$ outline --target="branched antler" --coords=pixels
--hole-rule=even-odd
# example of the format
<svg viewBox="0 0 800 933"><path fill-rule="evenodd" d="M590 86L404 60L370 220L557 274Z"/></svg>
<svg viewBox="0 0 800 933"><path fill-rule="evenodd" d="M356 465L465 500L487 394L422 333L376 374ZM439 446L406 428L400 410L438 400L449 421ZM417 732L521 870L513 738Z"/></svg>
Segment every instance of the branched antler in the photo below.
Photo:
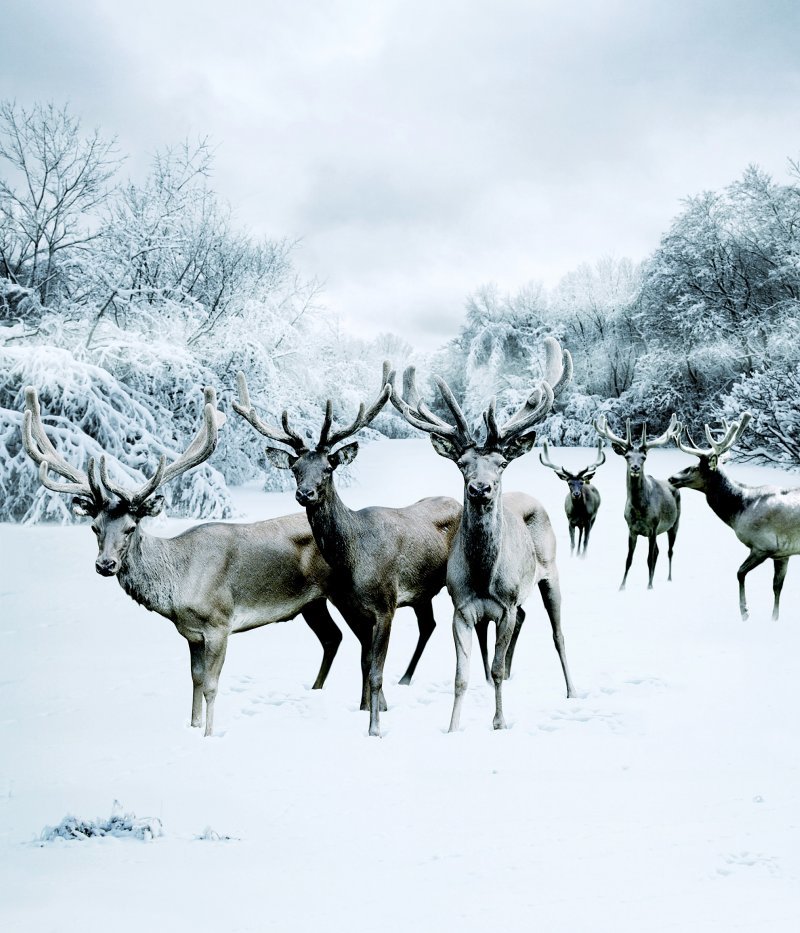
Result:
<svg viewBox="0 0 800 933"><path fill-rule="evenodd" d="M712 435L712 430L708 424L705 425L705 433L710 447L705 449L699 448L686 433L691 444L684 445L680 438L681 431L676 438L676 442L680 450L691 455L708 458L715 456L719 459L732 448L746 428L753 416L746 410L741 415L738 422L729 423L726 419L722 419L722 436L719 440Z"/></svg>
<svg viewBox="0 0 800 933"><path fill-rule="evenodd" d="M100 481L97 477L94 460L90 458L87 474L72 466L59 454L47 436L42 422L38 397L35 388L28 386L25 391L26 407L23 423L23 444L28 454L39 466L40 480L45 487L53 491L91 497L99 508L107 501L103 488L135 508L142 504L158 487L207 459L216 447L219 427L224 424L225 415L216 409L216 392L211 386L204 389L204 404L203 423L184 453L166 467L166 458L162 456L154 475L137 490L126 489L113 482L108 475L105 456L100 459ZM56 483L47 476L50 469L68 479L70 483Z"/></svg>

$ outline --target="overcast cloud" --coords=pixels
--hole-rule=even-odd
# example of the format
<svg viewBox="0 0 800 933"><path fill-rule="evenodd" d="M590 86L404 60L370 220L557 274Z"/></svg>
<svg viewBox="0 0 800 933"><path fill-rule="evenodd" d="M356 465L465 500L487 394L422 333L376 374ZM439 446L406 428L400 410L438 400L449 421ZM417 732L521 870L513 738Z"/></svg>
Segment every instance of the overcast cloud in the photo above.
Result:
<svg viewBox="0 0 800 933"><path fill-rule="evenodd" d="M800 157L800 5L790 0L687 2L437 2L204 2L38 2L7 0L3 5L3 50L0 56L0 95L28 104L35 100L69 101L87 124L117 134L135 175L159 145L208 134L217 146L215 189L233 204L242 223L260 234L302 236L301 267L326 282L326 301L352 327L368 335L390 329L421 347L437 346L458 328L467 292L490 280L511 291L535 278L553 286L566 270L608 254L642 259L653 249L686 195L728 184L752 161L784 179L788 157Z"/></svg>

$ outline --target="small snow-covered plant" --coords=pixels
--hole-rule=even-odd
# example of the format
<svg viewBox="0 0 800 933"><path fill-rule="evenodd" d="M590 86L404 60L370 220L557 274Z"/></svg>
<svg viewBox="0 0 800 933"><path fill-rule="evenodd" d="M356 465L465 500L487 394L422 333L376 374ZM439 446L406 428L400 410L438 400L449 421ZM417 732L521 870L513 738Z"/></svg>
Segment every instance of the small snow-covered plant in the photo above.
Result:
<svg viewBox="0 0 800 933"><path fill-rule="evenodd" d="M92 820L80 819L72 815L66 815L57 826L45 826L39 837L41 846L60 839L85 841L92 838L112 837L134 839L149 842L156 838L164 835L162 823L158 818L152 817L139 818L133 813L124 813L119 801L115 801L109 818L104 820L98 819Z"/></svg>

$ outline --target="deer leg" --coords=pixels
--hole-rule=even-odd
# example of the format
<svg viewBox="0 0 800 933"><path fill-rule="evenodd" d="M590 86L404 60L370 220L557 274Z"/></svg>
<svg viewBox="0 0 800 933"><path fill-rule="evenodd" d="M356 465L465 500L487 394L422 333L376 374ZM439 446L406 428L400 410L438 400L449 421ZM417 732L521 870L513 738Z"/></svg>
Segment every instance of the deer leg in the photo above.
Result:
<svg viewBox="0 0 800 933"><path fill-rule="evenodd" d="M593 523L591 520L585 527L584 531L583 542L583 551L582 556L585 557L588 544L589 538Z"/></svg>
<svg viewBox="0 0 800 933"><path fill-rule="evenodd" d="M491 683L491 671L488 656L488 621L485 617L476 621L474 626L478 641L485 675L487 683Z"/></svg>
<svg viewBox="0 0 800 933"><path fill-rule="evenodd" d="M570 545L570 551L571 557L574 553L575 541L575 526L571 521L569 525ZM578 543L580 549L580 539Z"/></svg>
<svg viewBox="0 0 800 933"><path fill-rule="evenodd" d="M512 634L506 653L505 666L505 679L510 679L512 662L515 649L522 625L525 619L525 612L520 605L516 610L516 616Z"/></svg>
<svg viewBox="0 0 800 933"><path fill-rule="evenodd" d="M653 580L659 551L657 543L657 536L654 532L648 539L648 570L649 574L648 589L653 589Z"/></svg>
<svg viewBox="0 0 800 933"><path fill-rule="evenodd" d="M193 687L193 693L191 723L192 728L202 726L204 669L203 652L203 642L188 642L190 654L191 672Z"/></svg>
<svg viewBox="0 0 800 933"><path fill-rule="evenodd" d="M625 589L627 577L632 563L633 557L637 542L637 535L629 532L629 536L628 553L625 566L625 570L622 582L619 588L621 590Z"/></svg>
<svg viewBox="0 0 800 933"><path fill-rule="evenodd" d="M456 612L453 621L453 633L456 651L456 669L454 685L454 703L448 732L455 732L459 726L462 705L469 678L469 666L472 643L472 625L463 614Z"/></svg>
<svg viewBox="0 0 800 933"><path fill-rule="evenodd" d="M568 698L574 697L575 691L569 672L565 650L565 645L561 627L560 615L561 611L561 599L560 584L557 578L543 579L538 584L543 603L551 624L554 644L558 654L565 680Z"/></svg>
<svg viewBox="0 0 800 933"><path fill-rule="evenodd" d="M781 558L783 559L774 558L774 577L773 581L774 603L772 618L776 621L779 617L779 608L781 592L788 568L789 558Z"/></svg>
<svg viewBox="0 0 800 933"><path fill-rule="evenodd" d="M385 660L387 654L393 613L378 618L374 625L373 633L369 675L370 699L370 715L369 736L380 736L380 713L382 709L381 701L383 697L382 685Z"/></svg>
<svg viewBox="0 0 800 933"><path fill-rule="evenodd" d="M751 551L751 552L740 567L737 573L737 577L739 584L739 595L740 611L742 620L747 620L749 615L746 603L745 588L745 577L751 570L765 561L768 555Z"/></svg>
<svg viewBox="0 0 800 933"><path fill-rule="evenodd" d="M320 668L312 689L319 689L323 687L333 661L342 640L342 632L329 613L325 600L321 599L308 604L302 611L302 615L311 630L319 640L323 649L323 656Z"/></svg>
<svg viewBox="0 0 800 933"><path fill-rule="evenodd" d="M362 687L360 703L360 711L369 711L369 676L372 639L372 624L370 620L362 619L353 612L348 610L343 611L342 607L337 606L344 617L346 622L360 643L360 662L362 678Z"/></svg>
<svg viewBox="0 0 800 933"><path fill-rule="evenodd" d="M417 644L407 669L399 683L403 685L409 685L425 647L435 628L436 624L430 599L425 600L412 606L418 620L419 636Z"/></svg>
<svg viewBox="0 0 800 933"><path fill-rule="evenodd" d="M217 693L219 678L225 657L227 644L227 634L220 635L216 634L206 635L204 639L204 664L205 670L203 686L203 694L206 704L206 711L205 736L213 735L214 706Z"/></svg>
<svg viewBox="0 0 800 933"><path fill-rule="evenodd" d="M678 529L678 522L670 529L668 531L668 581L672 582L672 562L674 547Z"/></svg>
<svg viewBox="0 0 800 933"><path fill-rule="evenodd" d="M505 676L507 651L512 637L517 619L512 625L510 612L506 612L497 623L497 632L494 658L492 666L492 674L495 690L496 711L493 720L493 728L497 730L506 729L502 706L502 686Z"/></svg>

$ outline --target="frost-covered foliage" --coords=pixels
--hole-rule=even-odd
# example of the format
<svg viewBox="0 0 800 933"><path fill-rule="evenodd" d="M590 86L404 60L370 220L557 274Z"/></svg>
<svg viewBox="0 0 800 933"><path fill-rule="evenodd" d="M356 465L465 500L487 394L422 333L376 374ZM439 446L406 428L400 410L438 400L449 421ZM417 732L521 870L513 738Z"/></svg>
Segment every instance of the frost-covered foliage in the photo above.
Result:
<svg viewBox="0 0 800 933"><path fill-rule="evenodd" d="M790 162L790 183L781 185L756 168L749 168L740 179L719 192L707 192L687 200L652 256L639 267L624 259L605 258L592 266L585 264L566 276L550 294L534 287L503 297L496 286L484 287L469 297L461 333L434 362L449 381L474 424L491 393L515 402L534 376L532 365L543 335L552 333L573 353L575 380L540 430L557 443L593 443L592 417L604 410L615 423L646 420L653 431L663 431L673 411L694 433L740 402L749 406L764 427L756 444L766 455L786 464L800 464L792 439L794 429L787 396L800 363L800 165Z"/></svg>
<svg viewBox="0 0 800 933"><path fill-rule="evenodd" d="M347 423L378 390L383 358L401 367L411 358L411 347L390 334L367 343L344 334L319 304L319 285L298 275L293 260L294 241L256 238L237 228L232 212L210 187L212 151L205 141L160 149L144 179L121 181L115 142L95 133L86 135L68 108L0 103L0 409L0 488L4 495L0 519L70 521L67 498L43 490L21 447L19 433L24 385L38 388L47 425L59 450L79 466L104 452L119 461L111 468L118 481L140 484L164 452L170 460L194 433L204 384L214 386L228 419L213 460L164 488L169 511L209 518L229 515L227 485L266 475L266 488L284 488L292 478L264 464L262 438L230 409L239 369L246 374L254 403L265 420L278 423L285 408L299 433L314 438L322 425L326 400L331 397L337 421ZM386 411L373 424L375 430L402 436L409 429Z"/></svg>
<svg viewBox="0 0 800 933"><path fill-rule="evenodd" d="M61 840L84 841L93 838L113 837L123 839L135 839L147 842L164 835L163 828L160 819L153 817L138 818L134 813L124 813L118 801L115 801L109 819L83 820L68 814L57 826L46 826L40 834L40 844L45 845Z"/></svg>
<svg viewBox="0 0 800 933"><path fill-rule="evenodd" d="M722 401L720 415L730 421L737 420L745 410L753 414L750 424L737 443L735 452L740 456L760 462L770 462L796 468L800 461L800 365L796 363L773 368L769 371L755 373L740 381Z"/></svg>

